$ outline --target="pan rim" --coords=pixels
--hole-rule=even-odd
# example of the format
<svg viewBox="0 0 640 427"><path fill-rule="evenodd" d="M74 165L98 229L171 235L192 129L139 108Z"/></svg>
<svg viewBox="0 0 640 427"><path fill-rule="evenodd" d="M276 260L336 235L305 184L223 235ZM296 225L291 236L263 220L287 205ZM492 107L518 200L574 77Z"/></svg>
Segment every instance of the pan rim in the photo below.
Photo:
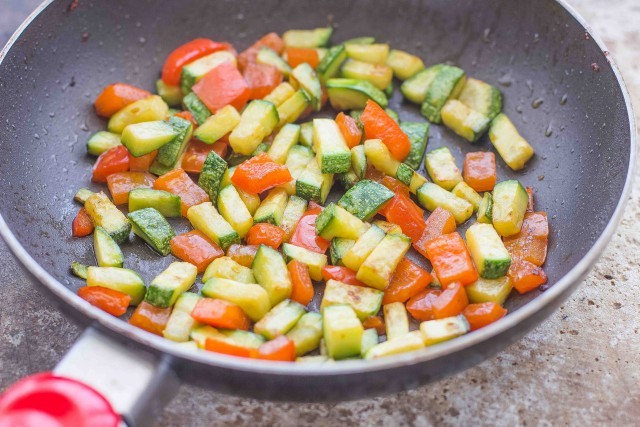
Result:
<svg viewBox="0 0 640 427"><path fill-rule="evenodd" d="M186 361L251 373L292 376L331 376L389 370L396 368L424 363L464 350L502 334L524 322L546 306L559 298L577 282L582 280L602 254L619 224L632 189L638 155L636 122L630 95L614 58L608 57L608 62L622 93L628 115L630 138L630 154L625 183L614 211L602 233L580 261L551 287L533 300L491 325L458 338L423 350L376 360L358 361L346 361L331 365L297 364L242 359L208 352L196 352L178 347L172 342L139 329L102 311L83 300L52 276L30 256L14 235L0 213L0 234L15 257L41 283L47 287L55 296L99 325L118 335L134 341L143 346ZM48 7L58 0L45 0L20 25L0 52L0 64L4 61L8 53L27 27ZM608 50L602 40L593 31L580 14L564 0L553 0L571 15L603 52Z"/></svg>

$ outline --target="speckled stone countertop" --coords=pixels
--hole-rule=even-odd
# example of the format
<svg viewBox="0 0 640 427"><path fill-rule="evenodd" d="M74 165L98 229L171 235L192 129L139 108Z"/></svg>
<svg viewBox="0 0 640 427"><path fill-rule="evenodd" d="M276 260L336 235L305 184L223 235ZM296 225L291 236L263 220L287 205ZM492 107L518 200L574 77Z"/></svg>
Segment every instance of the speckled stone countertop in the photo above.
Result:
<svg viewBox="0 0 640 427"><path fill-rule="evenodd" d="M621 224L607 250L584 283L558 311L523 339L488 361L450 378L412 391L374 399L337 404L295 404L262 402L226 396L185 385L157 422L157 426L279 425L284 426L322 425L422 425L637 425L640 415L640 236L636 224L640 219L640 177L637 177L631 198ZM52 305L39 298L39 291L24 275L0 240L0 279L4 297L0 309L0 390L25 375L52 368L72 344L81 330ZM570 2L604 40L622 71L638 113L640 108L640 26L640 2L636 0L574 0ZM40 0L0 0L0 46L4 43L16 26Z"/></svg>

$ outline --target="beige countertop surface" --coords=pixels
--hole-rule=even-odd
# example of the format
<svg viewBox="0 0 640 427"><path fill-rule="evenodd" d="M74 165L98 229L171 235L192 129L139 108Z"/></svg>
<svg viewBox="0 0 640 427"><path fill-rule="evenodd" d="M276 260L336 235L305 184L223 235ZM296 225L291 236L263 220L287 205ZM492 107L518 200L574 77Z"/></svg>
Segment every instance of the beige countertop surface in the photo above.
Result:
<svg viewBox="0 0 640 427"><path fill-rule="evenodd" d="M589 276L559 310L520 341L483 363L449 378L415 390L379 398L335 404L298 404L263 402L227 396L190 386L183 386L157 422L156 426L278 425L282 426L329 425L429 426L434 425L638 425L640 418L640 237L637 224L640 220L640 177L636 177L632 195L622 221L606 251ZM52 369L82 330L51 304L40 299L37 287L29 282L10 255L4 243L0 241L0 283L8 280L24 282L23 288L9 286L0 308L0 390L19 378L34 372ZM638 113L640 107L640 0L573 0L569 3L581 14L607 45L623 74ZM16 2L18 9L30 9L20 2ZM0 27L7 17L0 16ZM24 303L25 295L33 296Z"/></svg>

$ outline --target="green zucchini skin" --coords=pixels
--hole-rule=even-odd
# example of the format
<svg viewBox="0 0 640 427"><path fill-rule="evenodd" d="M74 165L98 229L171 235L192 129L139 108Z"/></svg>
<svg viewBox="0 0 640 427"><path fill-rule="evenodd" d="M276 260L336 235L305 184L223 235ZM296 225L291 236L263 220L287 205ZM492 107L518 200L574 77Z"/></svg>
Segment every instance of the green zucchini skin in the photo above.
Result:
<svg viewBox="0 0 640 427"><path fill-rule="evenodd" d="M421 114L433 123L441 123L441 117L440 112L446 101L450 98L455 98L457 95L456 91L460 91L464 83L466 76L465 72L460 68L448 65L444 65L437 74L429 86L423 103L421 107Z"/></svg>
<svg viewBox="0 0 640 427"><path fill-rule="evenodd" d="M381 206L393 197L394 193L386 187L374 181L364 179L358 182L343 195L338 202L338 205L357 217L362 220L368 220L375 216Z"/></svg>
<svg viewBox="0 0 640 427"><path fill-rule="evenodd" d="M388 105L388 100L384 92L377 88L369 82L362 80L338 78L333 78L326 81L326 86L330 102L333 108L337 110L364 110L367 100L371 99L385 109Z"/></svg>
<svg viewBox="0 0 640 427"><path fill-rule="evenodd" d="M124 256L119 246L104 228L100 226L96 226L94 232L94 249L97 262L100 267L122 267L124 262Z"/></svg>
<svg viewBox="0 0 640 427"><path fill-rule="evenodd" d="M424 123L416 122L401 122L400 125L401 130L408 136L411 144L411 149L407 157L403 162L416 171L419 169L422 163L428 140L429 123L425 122Z"/></svg>
<svg viewBox="0 0 640 427"><path fill-rule="evenodd" d="M168 167L175 168L177 163L180 159L185 150L188 143L190 141L193 129L193 125L189 121L176 116L171 116L168 121L168 123L178 134L172 141L164 145L158 149L158 153L156 159L160 164Z"/></svg>
<svg viewBox="0 0 640 427"><path fill-rule="evenodd" d="M212 115L210 111L193 91L184 97L183 102L185 109L189 111L193 116L198 125L201 125Z"/></svg>
<svg viewBox="0 0 640 427"><path fill-rule="evenodd" d="M171 239L176 236L173 229L160 212L153 208L147 208L135 211L128 214L129 221L131 222L134 233L147 242L152 249L164 256L169 255L171 251L170 244Z"/></svg>
<svg viewBox="0 0 640 427"><path fill-rule="evenodd" d="M223 176L227 168L227 163L218 154L213 151L210 151L206 158L198 180L198 185L207 192L212 202L217 204L218 196Z"/></svg>
<svg viewBox="0 0 640 427"><path fill-rule="evenodd" d="M326 84L326 81L339 75L340 69L347 57L344 45L338 45L330 48L317 66L316 71L322 84Z"/></svg>
<svg viewBox="0 0 640 427"><path fill-rule="evenodd" d="M70 268L72 273L77 277L83 279L87 279L88 270L88 266L87 266L76 261L72 261Z"/></svg>
<svg viewBox="0 0 640 427"><path fill-rule="evenodd" d="M181 197L165 191L146 188L137 188L132 190L129 194L128 210L131 212L146 208L154 208L160 212L165 217L181 217Z"/></svg>

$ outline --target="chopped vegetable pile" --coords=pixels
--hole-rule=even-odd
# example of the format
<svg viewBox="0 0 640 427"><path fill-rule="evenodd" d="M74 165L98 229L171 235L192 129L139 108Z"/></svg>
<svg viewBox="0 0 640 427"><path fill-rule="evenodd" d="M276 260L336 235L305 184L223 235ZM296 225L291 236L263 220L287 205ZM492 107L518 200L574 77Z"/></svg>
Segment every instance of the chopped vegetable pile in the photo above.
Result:
<svg viewBox="0 0 640 427"><path fill-rule="evenodd" d="M77 295L114 316L126 316L129 306L135 306L128 323L186 346L234 356L280 361L318 362L357 358L374 359L424 348L484 327L506 315L505 302L513 288L521 294L535 289L548 280L541 266L545 262L549 231L546 213L533 211L533 191L516 180L498 181L495 152L469 149L461 169L447 146L426 151L430 124L443 125L473 145L487 132L499 159L514 170L522 169L535 152L502 110L502 94L495 86L467 76L463 69L442 63L426 67L420 58L365 36L329 47L332 28L269 33L240 54L228 43L196 38L170 53L157 84L157 95L120 82L107 86L94 102L97 114L108 119L107 130L95 133L87 143L88 154L95 156L92 181L104 191L79 189L74 199L82 205L72 225L73 237L92 236L97 267L73 262L71 272L87 281ZM129 245L131 231L159 256L177 258L148 284L127 263L120 246ZM428 122L404 122L388 106L395 78L406 101L417 104ZM187 219L193 230L177 236L167 217ZM471 221L463 236L456 228ZM423 160L428 177L419 172ZM320 281L325 285L322 293L316 287ZM431 272L422 267L429 260Z"/></svg>

